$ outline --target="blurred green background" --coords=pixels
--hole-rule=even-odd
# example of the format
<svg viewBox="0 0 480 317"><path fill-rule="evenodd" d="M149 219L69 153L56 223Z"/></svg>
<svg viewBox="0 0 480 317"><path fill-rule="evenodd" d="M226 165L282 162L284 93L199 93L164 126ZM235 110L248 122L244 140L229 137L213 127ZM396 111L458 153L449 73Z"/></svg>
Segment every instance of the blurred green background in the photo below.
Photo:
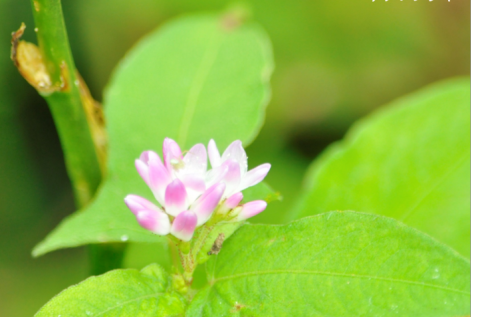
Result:
<svg viewBox="0 0 480 317"><path fill-rule="evenodd" d="M470 1L393 1L348 0L286 1L251 0L242 3L250 9L254 19L263 25L272 40L276 66L272 80L272 99L268 107L265 125L257 139L248 149L250 167L268 161L274 166L266 181L283 194L284 200L256 218L257 222L282 223L296 197L305 171L311 161L330 143L341 138L354 121L383 104L432 82L453 76L470 74ZM20 76L10 60L10 33L26 22L27 29L24 39L35 42L34 27L29 0L0 0L0 260L0 316L31 316L48 300L63 289L86 278L89 270L85 248L57 251L37 259L30 258L30 250L63 218L75 209L58 138L46 103ZM102 101L102 92L114 67L130 47L142 36L173 17L188 12L225 9L234 2L218 0L197 1L177 0L101 0L64 0L63 5L67 27L76 64L97 100ZM148 245L132 245L128 251L124 266L139 267L160 258L158 247Z"/></svg>

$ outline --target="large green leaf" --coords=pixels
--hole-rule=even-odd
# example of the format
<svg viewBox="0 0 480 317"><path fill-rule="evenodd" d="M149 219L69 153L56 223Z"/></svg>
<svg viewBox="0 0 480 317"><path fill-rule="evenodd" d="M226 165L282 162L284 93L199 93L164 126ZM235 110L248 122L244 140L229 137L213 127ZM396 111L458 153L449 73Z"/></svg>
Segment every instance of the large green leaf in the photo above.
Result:
<svg viewBox="0 0 480 317"><path fill-rule="evenodd" d="M140 194L153 200L153 196L136 172L133 161L145 150L151 149L161 153L162 143L165 137L174 138L185 150L197 142L207 143L210 138L214 138L221 149L237 138L247 144L252 141L262 124L264 109L269 98L269 80L273 67L273 62L269 41L263 30L254 23L235 25L234 17L204 14L181 18L164 26L141 41L121 63L114 75L105 96L106 115L109 146L108 175L95 200L88 208L67 218L42 242L34 250L34 255L40 255L55 249L93 243L120 241L155 242L161 239L141 228L123 203L123 198L130 193Z"/></svg>
<svg viewBox="0 0 480 317"><path fill-rule="evenodd" d="M307 176L306 192L300 203L297 216L301 217L334 210L353 210L385 215L399 220L423 231L454 248L467 257L470 253L470 82L466 79L457 79L434 85L395 102L361 121L353 127L344 140L328 149L312 166Z"/></svg>
<svg viewBox="0 0 480 317"><path fill-rule="evenodd" d="M111 271L103 275L91 277L77 285L71 287L65 290L48 302L35 316L42 317L60 316L64 317L93 316L100 317L113 316L117 317L146 316L182 316L185 310L186 300L172 289L172 280L159 265L153 264L140 271L133 269Z"/></svg>
<svg viewBox="0 0 480 317"><path fill-rule="evenodd" d="M376 215L353 212L331 212L301 219L286 225L244 225L226 241L218 256L207 262L209 283L194 299L187 311L187 316L436 316L457 316L468 315L470 310L470 265L468 261L449 248L422 233L395 220Z"/></svg>

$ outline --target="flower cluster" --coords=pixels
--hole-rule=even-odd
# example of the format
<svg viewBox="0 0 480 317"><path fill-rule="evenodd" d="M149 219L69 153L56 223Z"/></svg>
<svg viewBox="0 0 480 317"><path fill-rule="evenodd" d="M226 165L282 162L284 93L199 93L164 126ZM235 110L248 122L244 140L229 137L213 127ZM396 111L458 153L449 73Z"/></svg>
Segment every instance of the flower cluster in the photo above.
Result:
<svg viewBox="0 0 480 317"><path fill-rule="evenodd" d="M247 167L247 157L240 140L233 141L221 156L214 140L210 140L208 147L208 155L212 169L207 170L207 150L203 144L196 144L184 155L176 142L166 137L163 144L163 162L155 151L146 151L134 162L139 174L150 188L161 207L140 196L129 194L125 199L125 203L134 214L139 224L146 229L160 235L170 234L184 241L189 241L192 237L195 229L208 221L214 212L232 221L241 221L251 217L263 211L267 205L265 201L259 200L240 204L243 198L241 191L262 181L270 169L270 164L263 164L249 171Z"/></svg>

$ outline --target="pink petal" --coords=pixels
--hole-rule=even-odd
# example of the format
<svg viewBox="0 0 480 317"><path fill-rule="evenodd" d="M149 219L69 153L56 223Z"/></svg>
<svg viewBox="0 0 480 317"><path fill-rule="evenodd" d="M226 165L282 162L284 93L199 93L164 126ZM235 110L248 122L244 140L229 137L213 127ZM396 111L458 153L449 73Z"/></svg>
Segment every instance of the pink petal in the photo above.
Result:
<svg viewBox="0 0 480 317"><path fill-rule="evenodd" d="M243 199L243 194L240 192L237 193L232 195L227 199L225 200L224 205L228 210L232 209L238 206L238 205Z"/></svg>
<svg viewBox="0 0 480 317"><path fill-rule="evenodd" d="M268 173L271 167L271 164L267 163L265 163L247 172L242 179L240 186L238 190L241 191L247 188L255 185L262 181Z"/></svg>
<svg viewBox="0 0 480 317"><path fill-rule="evenodd" d="M224 201L221 206L218 210L217 212L220 214L224 215L228 213L232 209L236 208L243 198L243 194L241 192L237 192Z"/></svg>
<svg viewBox="0 0 480 317"><path fill-rule="evenodd" d="M145 151L143 152L142 152L139 159L135 160L135 165L139 174L150 187L151 184L149 175L149 171L152 164L162 164L160 159L157 153L153 151Z"/></svg>
<svg viewBox="0 0 480 317"><path fill-rule="evenodd" d="M191 209L191 210L195 212L198 218L197 226L202 225L210 219L211 215L218 205L221 199L226 187L225 183L217 183L209 188L194 204Z"/></svg>
<svg viewBox="0 0 480 317"><path fill-rule="evenodd" d="M180 239L184 241L189 241L192 237L194 233L197 223L197 215L191 211L187 210L180 213L174 220L171 229L171 234Z"/></svg>
<svg viewBox="0 0 480 317"><path fill-rule="evenodd" d="M258 214L263 211L267 207L267 203L266 202L261 200L256 200L258 201L252 201L245 204L243 206L240 212L237 217L237 220L240 221L250 218Z"/></svg>
<svg viewBox="0 0 480 317"><path fill-rule="evenodd" d="M149 169L147 164L142 160L141 159L137 159L136 161L135 159L135 166L139 174L148 186L150 184L149 177Z"/></svg>
<svg viewBox="0 0 480 317"><path fill-rule="evenodd" d="M140 210L136 215L137 221L142 227L159 235L167 235L170 231L170 222L168 217L165 213L151 210Z"/></svg>
<svg viewBox="0 0 480 317"><path fill-rule="evenodd" d="M188 205L187 198L187 193L184 185L179 179L175 179L166 187L165 198L165 209L167 213L173 216L177 216L181 212L186 209Z"/></svg>
<svg viewBox="0 0 480 317"><path fill-rule="evenodd" d="M172 170L171 162L172 160L176 160L181 161L183 158L182 152L178 144L173 140L169 138L165 138L163 145L163 149L164 163L166 168L170 171Z"/></svg>
<svg viewBox="0 0 480 317"><path fill-rule="evenodd" d="M148 152L150 151L143 151L141 154L139 159L143 162L148 165Z"/></svg>
<svg viewBox="0 0 480 317"><path fill-rule="evenodd" d="M207 168L207 153L204 144L196 144L190 149L183 159L185 164L185 170L190 173L194 172L195 173L202 173L206 172Z"/></svg>
<svg viewBox="0 0 480 317"><path fill-rule="evenodd" d="M196 174L184 174L186 175L181 175L180 178L187 189L190 189L201 192L204 192L206 187L205 184L204 178L200 175Z"/></svg>
<svg viewBox="0 0 480 317"><path fill-rule="evenodd" d="M165 190L167 185L171 182L171 178L170 174L165 167L162 162L158 159L151 162L149 172L149 179L150 183L149 186L154 194L157 200L163 205L165 197Z"/></svg>
<svg viewBox="0 0 480 317"><path fill-rule="evenodd" d="M148 200L140 196L139 196L131 194L125 197L124 201L128 208L135 214L142 210L151 210L161 212L161 209L154 204Z"/></svg>
<svg viewBox="0 0 480 317"><path fill-rule="evenodd" d="M212 168L215 168L221 165L222 162L220 154L215 142L212 138L209 142L208 147L208 154Z"/></svg>
<svg viewBox="0 0 480 317"><path fill-rule="evenodd" d="M149 150L142 153L141 158L143 161L146 157L147 159L147 165L149 165L149 167L152 163L161 164L162 164L161 160L158 154L154 151Z"/></svg>
<svg viewBox="0 0 480 317"><path fill-rule="evenodd" d="M228 160L232 160L238 163L239 164L242 175L247 172L247 156L245 151L240 140L236 140L229 145L225 151L222 156L222 161L224 162Z"/></svg>

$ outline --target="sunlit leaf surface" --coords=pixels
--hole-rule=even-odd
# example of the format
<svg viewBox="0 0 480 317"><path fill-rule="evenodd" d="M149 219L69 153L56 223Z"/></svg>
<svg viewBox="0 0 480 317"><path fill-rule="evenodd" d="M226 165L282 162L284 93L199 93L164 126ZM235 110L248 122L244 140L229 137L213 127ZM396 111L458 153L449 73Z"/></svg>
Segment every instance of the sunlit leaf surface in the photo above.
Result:
<svg viewBox="0 0 480 317"><path fill-rule="evenodd" d="M172 291L171 279L163 269L156 264L152 264L141 271L132 269L124 270L115 270L99 276L95 276L65 290L48 302L34 317L42 317L61 316L65 317L84 316L120 317L143 316L159 317L164 316L181 316L185 310L186 302L180 295Z"/></svg>
<svg viewBox="0 0 480 317"><path fill-rule="evenodd" d="M470 81L465 79L457 79L436 84L394 102L357 123L350 131L343 141L330 147L312 166L307 176L304 196L299 205L297 218L334 210L353 210L384 215L397 219L428 234L449 245L465 256L470 256Z"/></svg>
<svg viewBox="0 0 480 317"><path fill-rule="evenodd" d="M426 235L395 220L376 215L353 212L331 212L305 218L286 225L245 225L227 240L219 254L207 263L208 285L198 293L187 311L187 316L461 316L468 315L470 310L470 265L468 261L449 248Z"/></svg>

